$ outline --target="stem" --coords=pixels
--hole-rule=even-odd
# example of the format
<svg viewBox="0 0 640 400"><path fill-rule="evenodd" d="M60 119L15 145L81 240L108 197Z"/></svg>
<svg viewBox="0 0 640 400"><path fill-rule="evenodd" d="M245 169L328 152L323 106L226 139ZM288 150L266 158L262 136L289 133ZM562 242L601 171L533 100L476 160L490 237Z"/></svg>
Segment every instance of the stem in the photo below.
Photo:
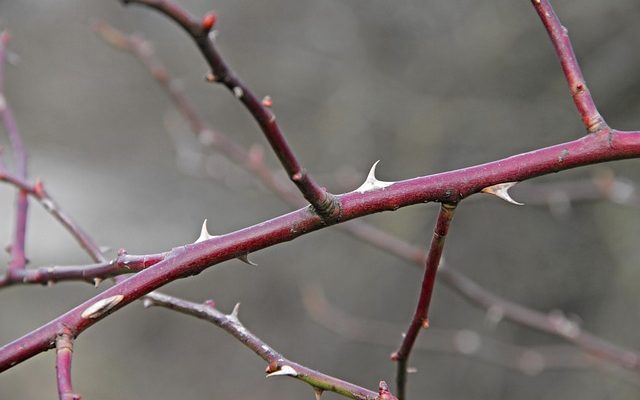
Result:
<svg viewBox="0 0 640 400"><path fill-rule="evenodd" d="M191 37L197 45L212 71L212 79L222 84L241 102L256 121L291 180L317 213L324 219L334 219L338 217L340 212L340 205L336 197L316 183L299 162L276 121L275 115L262 103L252 91L231 69L217 50L209 36L209 30L203 27L201 23L178 5L168 0L122 0L126 4L140 4L159 11L180 25Z"/></svg>
<svg viewBox="0 0 640 400"><path fill-rule="evenodd" d="M602 129L606 129L607 125L603 118L598 111L587 86L568 35L568 31L561 23L548 0L532 0L532 3L542 22L549 36L558 56L574 102L578 112L588 132L596 132Z"/></svg>
<svg viewBox="0 0 640 400"><path fill-rule="evenodd" d="M292 368L295 374L285 374L307 383L316 389L334 392L349 398L361 400L371 400L379 398L377 393L339 379L319 372L289 360L276 351L245 327L239 320L237 314L237 307L231 314L227 315L222 313L209 304L199 304L174 298L157 293L150 293L146 298L145 306L160 306L205 320L221 328L257 354L261 358L268 363L267 373L282 372L284 367Z"/></svg>
<svg viewBox="0 0 640 400"><path fill-rule="evenodd" d="M198 243L184 246L172 250L164 260L123 281L25 336L0 348L0 371L7 369L49 348L60 324L67 326L77 335L112 312L174 280L196 274L215 264L284 242L337 223L379 212L431 201L449 203L457 201L479 191L485 187L506 182L520 181L548 173L608 160L636 157L640 156L640 134L633 132L610 131L586 136L574 141L518 155L494 162L454 171L397 182L382 189L347 193L339 197L342 207L341 220L327 221L305 208L235 232ZM83 318L82 313L99 302L111 300L109 309L92 318Z"/></svg>
<svg viewBox="0 0 640 400"><path fill-rule="evenodd" d="M406 385L407 365L409 357L421 328L428 328L429 322L428 313L436 277L449 227L454 215L455 209L455 205L451 205L443 203L440 210L435 226L432 240L425 264L425 268L421 291L414 315L398 351L392 355L392 359L398 362L397 371L397 386L398 398L402 400L406 398Z"/></svg>
<svg viewBox="0 0 640 400"><path fill-rule="evenodd" d="M73 350L73 336L65 330L56 337L56 372L58 392L60 400L79 400L81 399L80 395L73 393L73 389L71 381L71 369Z"/></svg>
<svg viewBox="0 0 640 400"><path fill-rule="evenodd" d="M6 99L5 92L5 73L7 46L9 39L9 34L5 31L0 34L0 115L11 144L16 165L17 176L22 179L27 179L27 156L22 137L19 131L11 109ZM18 191L16 199L16 221L14 239L11 245L11 260L8 267L9 271L16 271L25 268L28 261L25 252L26 232L28 208L28 193L23 189Z"/></svg>

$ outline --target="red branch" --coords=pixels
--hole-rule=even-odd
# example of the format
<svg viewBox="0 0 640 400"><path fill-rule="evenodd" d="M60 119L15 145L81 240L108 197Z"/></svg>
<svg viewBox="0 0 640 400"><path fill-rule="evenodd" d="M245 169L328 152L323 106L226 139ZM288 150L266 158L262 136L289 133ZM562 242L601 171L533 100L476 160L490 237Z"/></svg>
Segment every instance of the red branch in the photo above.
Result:
<svg viewBox="0 0 640 400"><path fill-rule="evenodd" d="M438 216L434 230L431 245L425 263L425 270L417 306L411 322L399 349L392 356L392 360L398 361L397 374L397 386L398 398L402 400L406 398L406 385L407 365L410 354L415 342L421 328L428 328L429 324L428 313L431 300L437 272L439 267L444 246L449 227L454 215L455 209L455 205L451 205L442 203Z"/></svg>
<svg viewBox="0 0 640 400"><path fill-rule="evenodd" d="M56 370L58 391L60 400L79 400L81 399L80 395L73 393L73 389L71 381L71 369L73 350L73 337L69 332L65 331L57 336L55 344L56 346Z"/></svg>
<svg viewBox="0 0 640 400"><path fill-rule="evenodd" d="M331 225L374 213L426 202L454 203L486 187L505 182L520 181L544 174L599 162L640 156L640 134L636 132L622 132L608 129L579 139L485 164L453 171L397 182L383 189L348 193L337 197L341 205L341 218L336 221L327 221L305 208L241 230L198 243L184 246L172 250L164 260L116 285L21 338L0 348L0 372L49 348L60 324L67 326L77 335L112 312L171 281L198 273L212 265L290 240L311 232ZM81 316L85 310L102 303L106 308L88 318Z"/></svg>
<svg viewBox="0 0 640 400"><path fill-rule="evenodd" d="M301 206L300 199L297 193L282 185L264 162L263 158L255 155L223 134L211 129L198 114L186 95L182 91L159 60L155 58L151 44L138 36L128 36L101 22L96 28L103 38L116 47L132 52L167 91L180 112L189 123L194 133L200 136L202 145L211 146L258 178L271 191L286 202L294 206ZM572 330L578 333L578 337L569 337L557 328L562 325L569 326L570 321L559 325L557 315L552 319L547 315L510 302L484 289L459 272L441 267L439 273L445 285L450 286L464 298L476 304L491 310L500 310L501 317L515 322L565 339L580 347L591 355L627 368L638 368L640 364L628 362L632 359L640 359L637 353L611 344L602 339L581 330ZM337 226L342 230L363 241L422 267L428 254L421 248L413 246L375 227L360 221L354 221ZM619 187L625 183L616 181L609 177L601 177L586 188L571 182L558 183L552 188L548 184L537 188L553 193L560 191L570 199L584 200L603 197L622 200L620 191L627 192L629 188ZM531 204L532 198L527 196L527 205ZM582 340L587 337L591 340Z"/></svg>
<svg viewBox="0 0 640 400"><path fill-rule="evenodd" d="M291 180L298 188L304 197L323 218L332 219L339 216L339 205L334 196L318 185L300 164L276 121L276 117L269 109L271 101L263 104L245 83L231 70L215 47L209 35L212 24L202 22L193 17L180 6L168 0L122 0L124 4L140 4L155 9L179 24L191 37L197 45L212 70L208 80L221 83L242 103L253 117L263 132Z"/></svg>
<svg viewBox="0 0 640 400"><path fill-rule="evenodd" d="M7 51L6 47L10 37L6 31L0 34L0 115L11 144L16 165L17 175L22 179L27 179L27 156L21 135L19 131L11 109L6 99L5 92L5 71ZM26 232L28 205L28 193L23 189L18 191L16 199L16 221L14 238L13 242L10 246L11 256L11 260L8 267L9 271L17 271L25 268L28 261L25 254Z"/></svg>
<svg viewBox="0 0 640 400"><path fill-rule="evenodd" d="M568 31L562 24L557 16L548 0L532 0L532 4L542 21L546 29L558 56L573 99L584 125L589 132L595 132L606 127L606 123L598 111L594 102L588 89L580 67L575 55L568 35Z"/></svg>

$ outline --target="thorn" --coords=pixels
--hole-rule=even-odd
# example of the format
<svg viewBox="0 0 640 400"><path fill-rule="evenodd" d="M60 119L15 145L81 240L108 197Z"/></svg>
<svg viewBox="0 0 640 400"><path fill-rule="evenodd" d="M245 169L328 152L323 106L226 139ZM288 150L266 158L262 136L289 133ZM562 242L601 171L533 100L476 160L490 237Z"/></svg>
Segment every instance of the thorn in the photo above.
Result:
<svg viewBox="0 0 640 400"><path fill-rule="evenodd" d="M245 255L238 257L237 258L237 259L242 261L249 265L253 266L257 266L259 265L248 258L248 254L245 254Z"/></svg>
<svg viewBox="0 0 640 400"><path fill-rule="evenodd" d="M209 11L203 18L201 23L201 27L205 32L209 32L215 25L217 21L218 17L217 13L214 11Z"/></svg>
<svg viewBox="0 0 640 400"><path fill-rule="evenodd" d="M427 318L422 321L422 328L427 329L430 327L430 322L428 318Z"/></svg>
<svg viewBox="0 0 640 400"><path fill-rule="evenodd" d="M234 307L232 311L228 316L236 321L239 321L238 315L239 317L239 310L240 304L238 301Z"/></svg>
<svg viewBox="0 0 640 400"><path fill-rule="evenodd" d="M207 229L207 219L205 219L202 226L200 235L196 241L193 243L198 243L215 237L217 237L210 234Z"/></svg>
<svg viewBox="0 0 640 400"><path fill-rule="evenodd" d="M120 248L117 253L118 256L123 256L127 255L127 250L123 248Z"/></svg>
<svg viewBox="0 0 640 400"><path fill-rule="evenodd" d="M103 280L101 278L95 277L94 279L93 277L94 287L97 288Z"/></svg>
<svg viewBox="0 0 640 400"><path fill-rule="evenodd" d="M84 310L80 316L84 319L94 319L99 317L103 315L112 309L124 299L124 295L115 295L110 297L99 300Z"/></svg>
<svg viewBox="0 0 640 400"><path fill-rule="evenodd" d="M233 87L233 93L236 98L240 99L244 96L244 92L242 88L238 86L234 86L236 87Z"/></svg>
<svg viewBox="0 0 640 400"><path fill-rule="evenodd" d="M410 374L417 373L418 371L418 369L414 367L408 367L406 370L407 373Z"/></svg>
<svg viewBox="0 0 640 400"><path fill-rule="evenodd" d="M320 400L321 397L324 391L323 389L318 388L314 387L314 391L315 397L316 400Z"/></svg>
<svg viewBox="0 0 640 400"><path fill-rule="evenodd" d="M378 180L375 175L377 164L381 161L379 160L373 164L367 177L364 183L354 191L358 193L363 193L374 190L379 189L383 189L389 186L394 184L396 182L386 182Z"/></svg>
<svg viewBox="0 0 640 400"><path fill-rule="evenodd" d="M390 355L390 359L393 361L398 361L400 357L399 356L398 352L394 352Z"/></svg>
<svg viewBox="0 0 640 400"><path fill-rule="evenodd" d="M273 101L271 97L267 95L262 100L262 105L268 108L271 108L273 105Z"/></svg>
<svg viewBox="0 0 640 400"><path fill-rule="evenodd" d="M214 309L215 309L216 305L215 301L210 299L208 300L206 300L203 304L208 307Z"/></svg>
<svg viewBox="0 0 640 400"><path fill-rule="evenodd" d="M517 184L519 182L506 182L508 183L503 183L490 186L485 188L480 191L483 193L492 194L512 204L517 205L524 205L524 203L517 202L510 197L508 190Z"/></svg>
<svg viewBox="0 0 640 400"><path fill-rule="evenodd" d="M143 307L146 308L150 308L154 304L152 300L148 298L144 298L143 301Z"/></svg>
<svg viewBox="0 0 640 400"><path fill-rule="evenodd" d="M296 370L295 369L288 365L283 365L280 369L275 371L268 374L267 373L267 377L278 376L298 376L298 374Z"/></svg>

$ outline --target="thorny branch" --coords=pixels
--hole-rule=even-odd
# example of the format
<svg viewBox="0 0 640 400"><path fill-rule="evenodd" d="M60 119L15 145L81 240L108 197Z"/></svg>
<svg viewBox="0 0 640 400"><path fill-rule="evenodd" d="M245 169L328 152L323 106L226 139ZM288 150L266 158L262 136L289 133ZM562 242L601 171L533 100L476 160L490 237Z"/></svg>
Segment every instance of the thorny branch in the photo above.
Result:
<svg viewBox="0 0 640 400"><path fill-rule="evenodd" d="M318 372L289 360L276 351L250 331L241 323L238 317L239 304L238 303L231 314L225 314L217 310L214 303L210 301L200 304L190 302L155 293L151 293L146 297L145 306L159 306L170 309L205 320L221 328L234 337L268 363L266 371L267 377L274 376L289 376L307 383L313 387L318 398L323 391L331 391L353 399L364 400L370 400L377 399L380 393L373 392L333 377ZM384 385L382 381L380 391Z"/></svg>
<svg viewBox="0 0 640 400"><path fill-rule="evenodd" d="M212 147L254 175L270 190L284 201L293 206L302 206L299 196L287 187L280 184L275 175L264 162L262 156L256 156L220 132L212 130L198 114L186 95L181 91L164 66L155 57L150 43L137 36L128 36L103 23L99 23L95 29L110 43L119 48L131 51L167 91L172 99L204 146ZM559 328L557 313L547 315L503 299L476 284L463 274L448 267L440 269L439 274L444 284L451 287L464 298L495 313L498 309L500 317L568 340ZM413 263L422 268L428 255L422 248L411 245L373 226L360 221L352 221L337 227L362 241ZM548 196L559 192L575 200L591 199L595 196L622 200L621 195L627 202L629 188L623 187L625 183L606 177L599 177L596 181L578 185L565 182L559 187L540 186L529 189L527 199L544 203L548 202L548 198L538 199L530 195ZM627 368L639 368L640 364L628 362L635 357L640 358L635 352L617 347L584 331L584 335L598 339L594 341L570 341L580 347L591 355ZM216 141L202 140L201 128L215 135ZM566 320L564 325L576 323Z"/></svg>
<svg viewBox="0 0 640 400"><path fill-rule="evenodd" d="M168 0L122 0L124 4L140 4L154 9L172 19L188 33L197 45L212 70L207 79L212 82L218 82L225 86L246 108L253 117L263 132L291 180L298 188L305 198L322 218L331 219L337 218L340 212L339 203L334 196L318 185L301 165L285 138L276 120L275 114L269 110L272 104L271 99L267 97L261 102L252 91L230 68L217 50L210 35L217 18L215 13L208 14L200 21L193 17L178 5Z"/></svg>
<svg viewBox="0 0 640 400"><path fill-rule="evenodd" d="M51 322L0 349L0 371L54 346L61 334L58 327L67 326L69 337L74 337L99 320L134 300L173 280L197 273L211 265L295 238L305 233L369 214L429 201L454 204L486 188L524 180L548 173L600 162L640 156L640 132L623 132L610 129L601 119L585 86L567 36L558 34L561 27L547 1L533 0L533 4L543 20L559 55L576 104L590 135L580 139L474 167L398 182L379 182L372 172L365 185L353 192L334 197L315 184L299 165L276 124L267 108L271 101L259 102L229 70L216 51L208 35L216 20L211 13L199 23L178 6L167 1L128 0L158 9L179 23L194 39L212 68L212 80L220 81L242 101L259 123L291 178L318 214L303 209L246 229L199 243L184 246L162 254L162 259L130 278L123 281ZM586 348L594 347L615 359L620 356L619 350L583 333L563 317L543 319L529 310L515 308L508 312L529 324L562 335ZM26 176L18 177L1 174L2 179L19 187L24 198L30 193L41 201L50 197L38 195L37 183L30 192ZM467 284L464 293L478 302L509 305ZM410 252L413 260L422 253L392 241L381 247ZM87 250L97 262L107 262L96 247L88 246ZM377 398L384 399L393 398L382 382ZM636 368L639 357L624 353L629 365ZM455 274L445 274L441 273L442 278L454 280L460 277ZM454 286L463 288L468 282L457 280ZM493 193L508 199L505 189ZM361 236L376 236L365 229L360 231ZM80 232L72 225L64 225L72 232ZM88 239L79 238L80 243L93 243ZM275 131L266 131L265 126L275 126ZM329 198L331 205L323 203Z"/></svg>

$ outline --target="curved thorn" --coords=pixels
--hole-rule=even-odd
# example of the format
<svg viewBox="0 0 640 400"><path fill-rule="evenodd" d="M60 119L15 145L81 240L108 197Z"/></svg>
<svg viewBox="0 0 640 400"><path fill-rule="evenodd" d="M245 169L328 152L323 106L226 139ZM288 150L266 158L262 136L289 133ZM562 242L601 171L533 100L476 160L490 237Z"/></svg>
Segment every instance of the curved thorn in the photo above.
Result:
<svg viewBox="0 0 640 400"><path fill-rule="evenodd" d="M278 376L298 376L298 372L295 369L288 365L283 365L280 369L274 372L270 373L266 375L267 377Z"/></svg>
<svg viewBox="0 0 640 400"><path fill-rule="evenodd" d="M387 182L378 180L375 175L376 169L380 159L373 164L365 181L360 187L354 191L358 193L363 193L374 190L379 189L383 189L389 186L394 184L396 182Z"/></svg>
<svg viewBox="0 0 640 400"><path fill-rule="evenodd" d="M239 260L249 265L254 266L258 266L258 264L249 259L248 254L246 254L244 255L236 258Z"/></svg>
<svg viewBox="0 0 640 400"><path fill-rule="evenodd" d="M480 192L494 195L512 204L517 205L524 205L524 203L517 202L509 195L508 190L517 184L519 182L508 182L494 185L484 188Z"/></svg>

